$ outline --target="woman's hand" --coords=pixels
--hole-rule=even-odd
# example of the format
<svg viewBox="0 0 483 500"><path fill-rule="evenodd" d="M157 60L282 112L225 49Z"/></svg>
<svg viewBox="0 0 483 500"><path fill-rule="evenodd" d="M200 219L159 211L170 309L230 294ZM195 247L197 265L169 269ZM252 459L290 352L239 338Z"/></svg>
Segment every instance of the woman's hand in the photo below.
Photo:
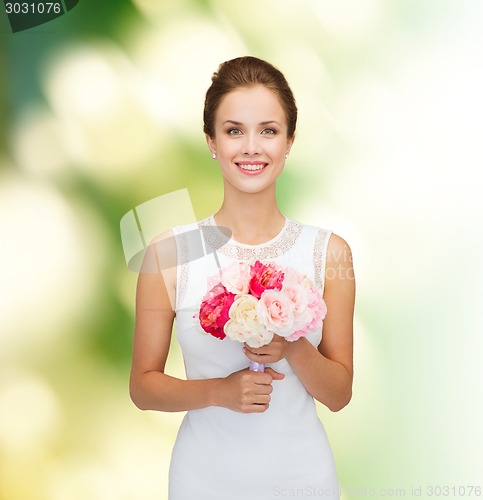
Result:
<svg viewBox="0 0 483 500"><path fill-rule="evenodd" d="M266 364L269 363L274 363L286 357L291 345L284 337L274 334L272 341L270 343L258 348L249 347L245 342L244 347L244 352L249 359L257 362Z"/></svg>
<svg viewBox="0 0 483 500"><path fill-rule="evenodd" d="M245 413L261 413L267 410L271 399L270 394L272 391L272 381L284 379L285 375L277 372L271 368L266 368L265 372L255 372L245 369L235 372L224 378L218 380L218 383L215 389L216 393L216 406L220 406L228 408L234 411Z"/></svg>

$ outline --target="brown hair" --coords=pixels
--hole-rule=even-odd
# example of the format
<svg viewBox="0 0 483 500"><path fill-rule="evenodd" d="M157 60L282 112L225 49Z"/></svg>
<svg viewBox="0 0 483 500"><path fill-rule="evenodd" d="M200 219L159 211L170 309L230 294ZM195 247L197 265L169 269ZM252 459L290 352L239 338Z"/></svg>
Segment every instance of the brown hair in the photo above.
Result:
<svg viewBox="0 0 483 500"><path fill-rule="evenodd" d="M270 63L252 56L243 56L221 63L217 71L212 75L212 83L206 94L203 117L204 121L203 131L211 137L214 137L214 127L215 115L222 98L227 94L241 87L252 87L258 85L263 85L277 94L286 116L288 129L287 135L290 139L295 132L297 117L297 109L295 100L292 92L283 74Z"/></svg>

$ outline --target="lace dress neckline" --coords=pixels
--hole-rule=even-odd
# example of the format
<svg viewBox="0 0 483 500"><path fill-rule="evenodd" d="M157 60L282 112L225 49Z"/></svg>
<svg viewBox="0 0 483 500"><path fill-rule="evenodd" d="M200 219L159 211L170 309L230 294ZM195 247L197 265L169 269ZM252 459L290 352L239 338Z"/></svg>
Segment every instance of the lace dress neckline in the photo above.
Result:
<svg viewBox="0 0 483 500"><path fill-rule="evenodd" d="M255 245L245 244L228 237L215 222L214 218L214 214L198 222L207 246L226 256L239 260L273 259L278 257L289 251L295 243L301 232L302 228L302 224L285 216L285 224L279 233L269 241Z"/></svg>

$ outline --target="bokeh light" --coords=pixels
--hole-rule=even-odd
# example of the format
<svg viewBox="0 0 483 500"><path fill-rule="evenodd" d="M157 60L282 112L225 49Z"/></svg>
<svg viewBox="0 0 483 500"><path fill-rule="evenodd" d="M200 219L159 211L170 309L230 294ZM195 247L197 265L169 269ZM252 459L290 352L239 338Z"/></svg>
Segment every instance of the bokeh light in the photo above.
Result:
<svg viewBox="0 0 483 500"><path fill-rule="evenodd" d="M61 405L51 387L39 377L32 374L20 373L14 371L9 373L9 380L6 380L0 390L0 407L2 411L0 415L0 443L13 455L34 454L51 445L53 440L62 430Z"/></svg>
<svg viewBox="0 0 483 500"><path fill-rule="evenodd" d="M111 179L113 175L119 178L134 173L139 165L151 158L155 153L163 138L159 120L155 120L142 96L143 88L138 83L138 78L135 71L120 50L113 46L103 43L94 43L90 46L82 45L64 50L63 54L58 54L45 69L45 90L52 108L58 117L62 128L65 132L65 144L74 162L85 168L91 168L90 175Z"/></svg>
<svg viewBox="0 0 483 500"><path fill-rule="evenodd" d="M2 235L2 244L0 248L0 259L3 264L2 278L0 286L0 315L2 326L0 334L3 354L37 349L57 340L59 335L68 334L65 330L75 316L79 316L92 295L96 294L96 273L105 255L101 237L99 243L93 239L88 242L85 225L89 219L76 213L73 200L68 201L51 185L16 175L3 175L0 190L0 210L3 215L0 221L0 231ZM89 227L91 237L96 235L97 226Z"/></svg>

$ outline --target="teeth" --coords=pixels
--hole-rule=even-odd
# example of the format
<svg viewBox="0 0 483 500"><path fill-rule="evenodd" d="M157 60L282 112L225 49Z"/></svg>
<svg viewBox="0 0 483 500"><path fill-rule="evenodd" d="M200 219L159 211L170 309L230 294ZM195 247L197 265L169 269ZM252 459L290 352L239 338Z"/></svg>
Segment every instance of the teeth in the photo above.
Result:
<svg viewBox="0 0 483 500"><path fill-rule="evenodd" d="M248 170L252 171L256 170L260 170L265 167L265 164L259 164L251 165L243 164L239 164L240 168L245 169L243 170Z"/></svg>

